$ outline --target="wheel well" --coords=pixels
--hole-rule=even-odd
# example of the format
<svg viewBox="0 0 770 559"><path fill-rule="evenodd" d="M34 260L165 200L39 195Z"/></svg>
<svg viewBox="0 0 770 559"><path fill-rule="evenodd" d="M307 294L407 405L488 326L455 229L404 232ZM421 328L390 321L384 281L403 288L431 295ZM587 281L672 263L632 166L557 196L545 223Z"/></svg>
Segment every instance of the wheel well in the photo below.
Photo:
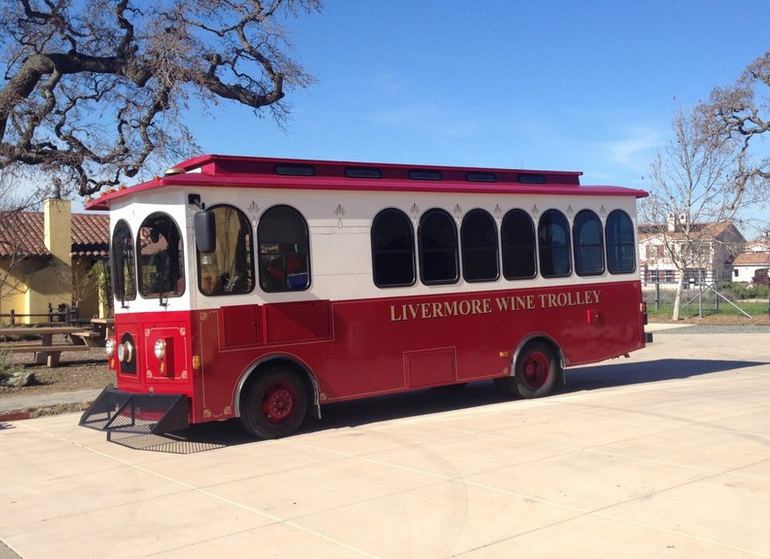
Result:
<svg viewBox="0 0 770 559"><path fill-rule="evenodd" d="M529 337L521 342L515 352L511 367L511 376L515 376L516 363L521 352L528 344L535 342L540 342L549 346L557 357L559 362L559 369L557 381L558 385L563 385L566 383L564 373L565 359L563 353L560 347L553 339L546 335L535 335L530 337Z"/></svg>
<svg viewBox="0 0 770 559"><path fill-rule="evenodd" d="M236 405L236 416L241 417L241 399L243 394L247 393L249 386L258 378L267 371L275 367L285 367L290 369L297 374L302 381L306 389L309 406L308 409L316 418L320 418L320 409L318 385L314 377L306 367L291 358L283 356L276 356L260 362L252 366L251 370L243 376L237 389L235 405Z"/></svg>

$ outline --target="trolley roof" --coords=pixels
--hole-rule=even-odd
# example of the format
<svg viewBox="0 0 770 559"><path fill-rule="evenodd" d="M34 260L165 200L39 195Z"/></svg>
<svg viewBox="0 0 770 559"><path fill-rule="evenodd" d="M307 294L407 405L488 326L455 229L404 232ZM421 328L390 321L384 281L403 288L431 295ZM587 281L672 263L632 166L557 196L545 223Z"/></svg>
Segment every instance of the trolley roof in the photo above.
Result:
<svg viewBox="0 0 770 559"><path fill-rule="evenodd" d="M614 186L581 186L579 178L582 172L398 164L253 157L208 154L186 160L167 170L164 176L130 187L123 186L104 192L97 198L87 202L86 208L92 210L108 210L113 201L146 191L154 191L171 187L200 187L378 191L401 191L459 193L628 196L639 198L647 196L646 191Z"/></svg>

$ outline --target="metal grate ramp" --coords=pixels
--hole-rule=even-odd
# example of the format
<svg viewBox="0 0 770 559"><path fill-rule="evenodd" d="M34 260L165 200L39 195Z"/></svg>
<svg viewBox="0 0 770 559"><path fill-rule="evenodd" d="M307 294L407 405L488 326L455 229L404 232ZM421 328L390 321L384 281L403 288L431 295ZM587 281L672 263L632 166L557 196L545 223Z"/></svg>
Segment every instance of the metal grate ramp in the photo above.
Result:
<svg viewBox="0 0 770 559"><path fill-rule="evenodd" d="M107 432L109 438L111 433L160 434L184 429L189 426L187 397L183 395L151 394L135 394L119 391L110 385L101 393L81 417L78 425Z"/></svg>

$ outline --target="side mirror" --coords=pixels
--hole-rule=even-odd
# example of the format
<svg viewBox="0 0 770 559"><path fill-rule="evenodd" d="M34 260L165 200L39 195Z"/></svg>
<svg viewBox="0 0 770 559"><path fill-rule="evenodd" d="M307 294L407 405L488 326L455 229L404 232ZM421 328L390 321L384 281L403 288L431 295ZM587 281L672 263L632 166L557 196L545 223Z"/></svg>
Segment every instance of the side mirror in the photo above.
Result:
<svg viewBox="0 0 770 559"><path fill-rule="evenodd" d="M195 213L193 217L194 223L194 229L197 248L202 253L211 253L215 251L216 245L216 225L214 212L209 211L200 211Z"/></svg>

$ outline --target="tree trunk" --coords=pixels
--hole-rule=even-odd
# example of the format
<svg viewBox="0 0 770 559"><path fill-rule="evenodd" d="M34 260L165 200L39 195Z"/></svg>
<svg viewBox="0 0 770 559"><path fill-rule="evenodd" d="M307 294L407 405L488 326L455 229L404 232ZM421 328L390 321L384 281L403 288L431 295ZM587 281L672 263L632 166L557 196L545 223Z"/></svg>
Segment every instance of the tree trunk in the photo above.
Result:
<svg viewBox="0 0 770 559"><path fill-rule="evenodd" d="M674 305L672 315L672 320L676 321L680 320L680 312L681 300L683 291L683 287L685 278L685 273L681 269L679 278L677 284L675 295Z"/></svg>

